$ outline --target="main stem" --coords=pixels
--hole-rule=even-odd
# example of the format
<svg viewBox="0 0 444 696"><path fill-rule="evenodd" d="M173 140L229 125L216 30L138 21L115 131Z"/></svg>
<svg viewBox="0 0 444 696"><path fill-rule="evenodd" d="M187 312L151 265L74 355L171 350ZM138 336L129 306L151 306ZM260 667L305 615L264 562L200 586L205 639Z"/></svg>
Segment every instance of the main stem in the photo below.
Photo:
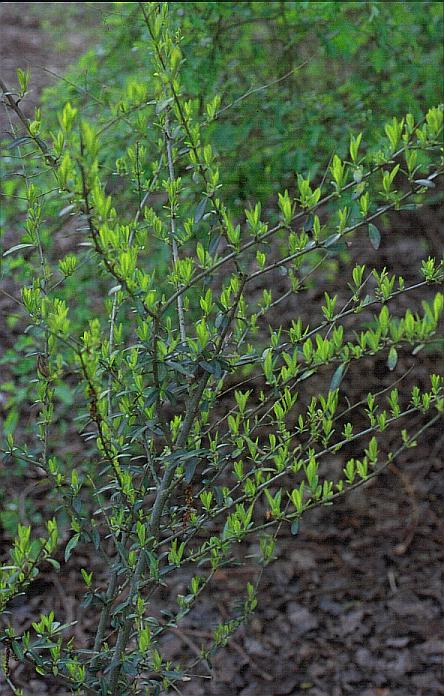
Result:
<svg viewBox="0 0 444 696"><path fill-rule="evenodd" d="M110 696L118 696L118 685L121 668L121 661L130 637L132 624L131 615L143 575L147 565L147 556L145 549L141 549L131 585L127 606L123 615L121 627L118 633L110 668L109 684L108 684ZM160 523L164 508L170 494L175 472L177 467L177 461L173 461L167 467L161 480L151 514L150 529L151 543L158 540L160 529ZM181 430L176 441L175 449L179 450L186 446L203 394L211 374L205 371L197 384L193 395L188 406ZM227 336L232 323L235 318L236 312L245 284L245 278L243 278L233 304L228 313L226 325L218 340L215 350L215 355L219 354L223 348Z"/></svg>

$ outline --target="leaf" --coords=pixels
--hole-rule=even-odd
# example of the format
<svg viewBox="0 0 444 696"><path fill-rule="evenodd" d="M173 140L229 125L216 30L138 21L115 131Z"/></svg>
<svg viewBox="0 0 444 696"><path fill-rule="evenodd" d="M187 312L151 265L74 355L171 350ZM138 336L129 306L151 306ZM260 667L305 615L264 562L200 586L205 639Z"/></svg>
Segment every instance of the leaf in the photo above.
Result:
<svg viewBox="0 0 444 696"><path fill-rule="evenodd" d="M22 136L15 139L10 143L8 144L7 149L12 149L19 146L27 141L31 141L33 139L28 136Z"/></svg>
<svg viewBox="0 0 444 696"><path fill-rule="evenodd" d="M316 369L311 369L304 371L301 375L298 381L300 382L305 380L309 378L310 376L316 372Z"/></svg>
<svg viewBox="0 0 444 696"><path fill-rule="evenodd" d="M227 319L226 315L221 312L220 312L216 315L215 322L215 328L220 330L221 331L225 328L228 322L228 317Z"/></svg>
<svg viewBox="0 0 444 696"><path fill-rule="evenodd" d="M138 672L138 668L135 663L128 660L127 660L123 663L122 667L122 671L127 675L131 677L135 677L136 676Z"/></svg>
<svg viewBox="0 0 444 696"><path fill-rule="evenodd" d="M299 533L300 527L300 521L301 520L297 519L293 521L291 525L291 533L294 537L295 536Z"/></svg>
<svg viewBox="0 0 444 696"><path fill-rule="evenodd" d="M345 373L347 365L348 364L344 363L339 365L333 374L329 388L329 391L334 391L339 388Z"/></svg>
<svg viewBox="0 0 444 696"><path fill-rule="evenodd" d="M256 353L252 352L250 352L239 357L239 358L236 362L232 364L232 367L236 367L244 365L249 365L254 363L257 361L257 357ZM229 365L227 369L229 369L230 365Z"/></svg>
<svg viewBox="0 0 444 696"><path fill-rule="evenodd" d="M204 197L197 206L194 215L194 223L197 224L203 217L204 216L208 201L208 197Z"/></svg>
<svg viewBox="0 0 444 696"><path fill-rule="evenodd" d="M417 179L419 180L415 180L415 183L425 187L431 189L436 187L436 184L432 181L428 179Z"/></svg>
<svg viewBox="0 0 444 696"><path fill-rule="evenodd" d="M79 542L80 536L79 534L75 534L70 540L66 546L65 548L64 557L66 563L69 559L73 551Z"/></svg>
<svg viewBox="0 0 444 696"><path fill-rule="evenodd" d="M175 371L186 376L187 377L191 377L191 379L194 375L193 370L189 367L187 368L180 363L177 362L172 360L165 360L165 364L172 368Z"/></svg>
<svg viewBox="0 0 444 696"><path fill-rule="evenodd" d="M145 408L149 408L150 406L156 402L157 396L158 393L156 388L152 388L147 390L148 391L144 394L145 398L144 405Z"/></svg>
<svg viewBox="0 0 444 696"><path fill-rule="evenodd" d="M206 371L214 375L219 380L222 375L223 371L219 362L219 361L215 360L211 363L204 360L199 361L199 366L203 368Z"/></svg>
<svg viewBox="0 0 444 696"><path fill-rule="evenodd" d="M182 681L183 681L183 677L184 673L181 671L164 671L163 670L162 675L163 676L170 679L178 679Z"/></svg>
<svg viewBox="0 0 444 696"><path fill-rule="evenodd" d="M390 371L394 371L393 370L396 366L398 359L398 355L395 346L392 346L389 352L387 363L387 365Z"/></svg>
<svg viewBox="0 0 444 696"><path fill-rule="evenodd" d="M224 498L221 486L214 486L213 491L215 495L216 501L218 506L222 506L224 503Z"/></svg>
<svg viewBox="0 0 444 696"><path fill-rule="evenodd" d="M191 481L194 475L196 468L198 459L196 457L188 461L185 467L184 480L188 485Z"/></svg>
<svg viewBox="0 0 444 696"><path fill-rule="evenodd" d="M170 97L160 101L156 104L156 114L160 113L167 108L169 104L170 104L174 101L174 97Z"/></svg>
<svg viewBox="0 0 444 696"><path fill-rule="evenodd" d="M221 238L222 240L222 236L221 234L217 234L212 237L209 244L208 251L211 256L213 256L216 252L218 248Z"/></svg>
<svg viewBox="0 0 444 696"><path fill-rule="evenodd" d="M368 234L370 242L372 246L375 250L378 250L381 240L381 235L379 230L376 226L371 223L368 226Z"/></svg>
<svg viewBox="0 0 444 696"><path fill-rule="evenodd" d="M403 205L405 206L400 206L399 210L405 210L403 211L410 210L408 211L416 210L422 206L419 204L410 203L408 204Z"/></svg>
<svg viewBox="0 0 444 696"><path fill-rule="evenodd" d="M24 660L24 653L22 648L20 644L15 640L11 641L11 646L14 653L20 662ZM18 596L20 595L15 595Z"/></svg>
<svg viewBox="0 0 444 696"><path fill-rule="evenodd" d="M335 242L332 242L328 248L328 257L332 257L337 254L341 253L347 250L347 245L343 238Z"/></svg>
<svg viewBox="0 0 444 696"><path fill-rule="evenodd" d="M122 286L120 284L114 286L108 291L108 295L112 295L115 294L121 290Z"/></svg>
<svg viewBox="0 0 444 696"><path fill-rule="evenodd" d="M81 608L87 608L91 605L94 598L93 594L92 593L88 593L86 594L85 594L80 604Z"/></svg>
<svg viewBox="0 0 444 696"><path fill-rule="evenodd" d="M339 232L335 234L331 235L326 239L324 243L324 247L327 248L331 246L337 242L341 237L342 236Z"/></svg>
<svg viewBox="0 0 444 696"><path fill-rule="evenodd" d="M14 246L10 248L10 249L3 253L3 257L4 257L21 249L27 248L34 247L34 245L30 243L23 243Z"/></svg>
<svg viewBox="0 0 444 696"><path fill-rule="evenodd" d="M58 217L62 217L69 214L71 212L76 208L75 204L70 204L59 211L58 216Z"/></svg>
<svg viewBox="0 0 444 696"><path fill-rule="evenodd" d="M57 572L60 571L60 563L55 559L51 558L47 558L46 560Z"/></svg>
<svg viewBox="0 0 444 696"><path fill-rule="evenodd" d="M100 546L100 535L98 530L96 526L94 525L92 529L92 539L95 549L98 550Z"/></svg>

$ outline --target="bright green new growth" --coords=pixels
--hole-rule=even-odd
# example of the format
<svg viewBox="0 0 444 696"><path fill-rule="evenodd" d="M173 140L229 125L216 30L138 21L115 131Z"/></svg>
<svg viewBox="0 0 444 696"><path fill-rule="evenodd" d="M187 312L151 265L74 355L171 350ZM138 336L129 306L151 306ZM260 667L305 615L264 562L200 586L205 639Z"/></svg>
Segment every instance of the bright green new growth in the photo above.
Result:
<svg viewBox="0 0 444 696"><path fill-rule="evenodd" d="M33 155L32 166L48 179L28 177L26 187L27 218L22 242L4 253L8 258L27 252L21 300L32 324L28 333L38 357L35 397L40 407L37 428L23 444L10 434L2 450L12 462L24 461L45 471L69 520L69 537L59 536L56 522L48 521L48 538L32 541L30 528L20 528L7 566L0 573L0 602L3 607L35 578L45 561L58 565L53 557L60 544L67 563L79 544L101 558L110 575L105 589L88 568L81 571L85 587L83 606L95 608L98 617L95 639L88 651L78 650L52 612L33 624L34 631L18 635L8 628L1 639L17 659L30 661L40 675L55 675L73 694L160 694L173 684L187 681L254 611L262 570L275 556L275 538L284 524L296 535L302 514L318 505L326 505L380 473L438 419L444 408L442 377L430 375L430 389L401 395L398 390L366 395L365 403L341 406L341 384L351 364L381 353L394 371L400 348L408 347L415 353L434 340L444 303L439 291L419 315L408 309L399 317L391 309L396 298L424 286L443 283L444 265L432 258L424 259L417 282L408 286L403 278L361 265L349 269L350 296L345 306L326 291L318 318L309 327L296 314L291 327L276 325L276 310L303 291L309 278L339 253L347 259L347 240L365 233L376 250L382 240L377 221L387 213L424 200L441 173L442 107L432 107L422 120L408 114L388 121L376 152L365 154L365 133L351 134L348 158L334 154L323 182L298 174L293 194L287 189L277 194L279 218L270 223L259 202L242 212L226 205L216 146L211 140L211 123L220 105L212 99L204 108L183 97L181 37L171 26L167 3L139 4L154 68L144 112L156 153L139 142L120 155L115 169L128 174L139 199L136 211L121 210L110 191L100 152L110 132L101 132L68 102L59 115L59 128L48 133L39 112L32 121L22 120L27 132L19 146L40 151L40 160ZM149 612L158 591L179 566L194 569L186 595L179 595L168 623L176 626L198 602L219 569L237 555L236 547L254 534L258 540L258 576L246 585L241 607L231 619L219 625L193 665L173 665L163 660L160 641L168 627ZM54 200L80 223L84 253L71 252L54 263L45 220L45 204ZM72 420L85 439L86 461L69 470L56 440L61 383L72 391ZM78 305L87 299L62 290L91 259L101 271L97 281L104 306L79 326ZM352 442L355 453L332 478L324 476L322 463ZM157 270L149 264L152 239L165 250L166 265ZM396 447L381 456L380 442L386 429L400 433ZM330 388L317 393L316 378L328 372ZM411 432L408 419L419 412L424 422L418 431ZM20 116L20 106L4 86L6 103ZM286 291L278 292L272 280L279 271ZM261 293L251 290L259 277L265 286ZM19 73L20 91L26 92L27 77ZM298 396L312 393L307 407Z"/></svg>

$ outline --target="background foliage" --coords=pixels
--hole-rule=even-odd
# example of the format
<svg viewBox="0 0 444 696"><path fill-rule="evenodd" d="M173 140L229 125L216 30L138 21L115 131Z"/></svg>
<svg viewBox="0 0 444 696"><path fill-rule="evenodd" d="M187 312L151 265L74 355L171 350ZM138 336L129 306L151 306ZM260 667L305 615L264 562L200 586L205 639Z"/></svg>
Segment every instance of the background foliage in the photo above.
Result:
<svg viewBox="0 0 444 696"><path fill-rule="evenodd" d="M205 105L215 97L221 100L218 116L207 135L221 157L222 177L228 194L242 203L259 198L264 202L282 186L294 186L295 172L322 177L333 151L343 156L347 153L349 132L365 130L367 146L373 146L384 123L395 114L410 112L417 118L432 104L442 101L441 81L443 16L440 2L354 2L178 3L171 6L174 23L180 23L183 36L181 47L185 60L182 76L184 95L197 101L201 115L205 116ZM105 124L110 120L109 106L131 109L150 97L149 64L146 49L146 31L137 21L137 8L132 3L120 4L106 20L111 28L66 77L74 84L62 83L45 97L48 105L69 100ZM140 120L120 121L115 150L109 153L111 169L128 140L155 137L140 114ZM95 99L90 100L82 90L93 92Z"/></svg>

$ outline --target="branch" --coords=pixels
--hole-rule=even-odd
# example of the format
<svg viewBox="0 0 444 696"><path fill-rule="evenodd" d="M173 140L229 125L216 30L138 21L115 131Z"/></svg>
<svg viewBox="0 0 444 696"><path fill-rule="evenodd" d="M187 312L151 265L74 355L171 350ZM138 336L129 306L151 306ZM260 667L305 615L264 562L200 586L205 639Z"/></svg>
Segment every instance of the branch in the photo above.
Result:
<svg viewBox="0 0 444 696"><path fill-rule="evenodd" d="M168 118L167 116L165 126L165 138L166 142L169 176L171 182L175 180L174 166L172 152L172 140L169 128ZM174 265L176 266L179 260L178 248L176 238L176 223L175 211L172 205L170 209L171 221L171 225L170 240L172 251ZM182 293L177 298L177 303L179 327L181 343L185 344L186 340L185 324ZM181 290L180 284L177 290Z"/></svg>
<svg viewBox="0 0 444 696"><path fill-rule="evenodd" d="M1 78L0 80L0 87L6 100L7 105L14 111L24 126L29 136L36 144L44 156L46 161L53 169L57 169L57 160L52 156L46 143L38 136L31 133L29 120L25 115L19 106L19 100L15 101L11 94L13 94L8 88Z"/></svg>

